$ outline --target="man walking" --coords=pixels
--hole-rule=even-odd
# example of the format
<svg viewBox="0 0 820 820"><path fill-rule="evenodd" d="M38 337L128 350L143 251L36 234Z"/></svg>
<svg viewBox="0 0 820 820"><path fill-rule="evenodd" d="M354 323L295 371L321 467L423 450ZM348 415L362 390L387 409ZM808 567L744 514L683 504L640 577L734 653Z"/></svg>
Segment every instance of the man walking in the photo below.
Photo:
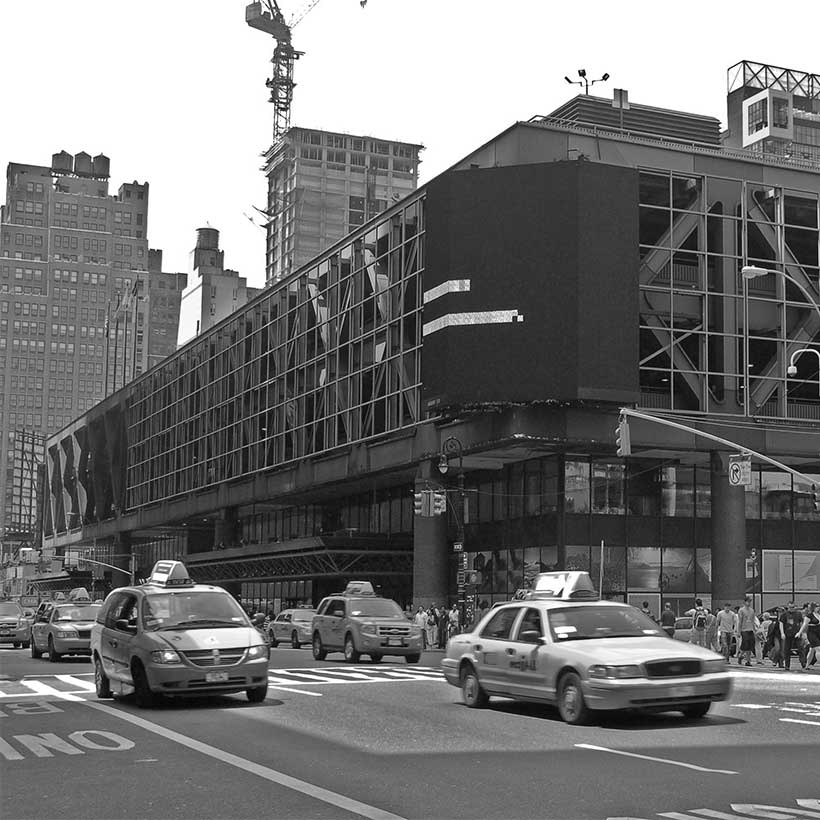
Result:
<svg viewBox="0 0 820 820"><path fill-rule="evenodd" d="M707 637L708 611L703 605L701 597L695 600L695 607L692 613L692 627L690 633L690 642L700 646L707 647Z"/></svg>
<svg viewBox="0 0 820 820"><path fill-rule="evenodd" d="M731 650L731 641L732 637L736 632L736 615L731 609L731 602L726 602L723 609L717 614L717 630L719 650L728 663L730 658Z"/></svg>
<svg viewBox="0 0 820 820"><path fill-rule="evenodd" d="M666 602L660 617L660 623L663 629L670 638L674 637L676 617L671 607L671 603Z"/></svg>
<svg viewBox="0 0 820 820"><path fill-rule="evenodd" d="M737 618L738 616L737 629L739 634L740 644L738 655L738 666L745 661L745 666L751 666L751 657L755 649L755 613L752 604L751 596L746 595L743 606L738 611Z"/></svg>
<svg viewBox="0 0 820 820"><path fill-rule="evenodd" d="M801 627L803 619L801 613L796 609L796 605L793 601L788 603L786 608L779 620L783 659L785 663L785 669L790 670L791 654L792 650L797 644L796 637Z"/></svg>

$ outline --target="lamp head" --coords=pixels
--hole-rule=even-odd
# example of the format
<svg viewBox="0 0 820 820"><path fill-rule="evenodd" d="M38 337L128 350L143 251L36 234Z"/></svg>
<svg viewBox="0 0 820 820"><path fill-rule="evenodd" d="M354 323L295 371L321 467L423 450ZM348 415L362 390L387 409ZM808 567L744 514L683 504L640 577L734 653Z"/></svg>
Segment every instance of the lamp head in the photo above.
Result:
<svg viewBox="0 0 820 820"><path fill-rule="evenodd" d="M448 472L449 468L449 463L447 455L442 452L439 457L437 466L440 473L444 475Z"/></svg>
<svg viewBox="0 0 820 820"><path fill-rule="evenodd" d="M578 69L578 74L580 77L585 78L586 76L586 70L584 69L580 69L579 71Z"/></svg>
<svg viewBox="0 0 820 820"><path fill-rule="evenodd" d="M773 272L766 269L755 266L743 266L741 270L742 276L745 279L752 279L767 275Z"/></svg>
<svg viewBox="0 0 820 820"><path fill-rule="evenodd" d="M797 367L794 365L789 365L787 369L787 374L792 377L797 375Z"/></svg>
<svg viewBox="0 0 820 820"><path fill-rule="evenodd" d="M604 73L601 79L604 81L606 81L608 80L610 75L608 73Z"/></svg>

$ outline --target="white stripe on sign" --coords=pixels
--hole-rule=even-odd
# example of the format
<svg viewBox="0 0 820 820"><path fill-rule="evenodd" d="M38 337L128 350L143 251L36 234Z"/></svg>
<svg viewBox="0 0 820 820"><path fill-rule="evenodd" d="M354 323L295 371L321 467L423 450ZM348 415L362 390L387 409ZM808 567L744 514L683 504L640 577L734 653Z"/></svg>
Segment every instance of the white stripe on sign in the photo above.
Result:
<svg viewBox="0 0 820 820"><path fill-rule="evenodd" d="M138 727L241 770L344 810L372 820L405 820L400 816L329 790L325 789L220 749L139 717L93 701L83 701L85 705L112 717L129 722Z"/></svg>
<svg viewBox="0 0 820 820"><path fill-rule="evenodd" d="M458 280L449 280L431 288L424 292L423 297L424 305L442 296L452 292L469 292L471 288L471 280L467 279L460 279Z"/></svg>
<svg viewBox="0 0 820 820"><path fill-rule="evenodd" d="M524 322L524 316L517 310L498 310L494 311L486 311L455 313L446 314L423 325L423 337L439 331L447 327L485 325L491 324Z"/></svg>
<svg viewBox="0 0 820 820"><path fill-rule="evenodd" d="M735 771L718 769L712 769L692 764L629 752L588 744L575 744L576 747L586 749L605 752L639 759L668 764L708 773L731 774L729 775L739 774Z"/></svg>

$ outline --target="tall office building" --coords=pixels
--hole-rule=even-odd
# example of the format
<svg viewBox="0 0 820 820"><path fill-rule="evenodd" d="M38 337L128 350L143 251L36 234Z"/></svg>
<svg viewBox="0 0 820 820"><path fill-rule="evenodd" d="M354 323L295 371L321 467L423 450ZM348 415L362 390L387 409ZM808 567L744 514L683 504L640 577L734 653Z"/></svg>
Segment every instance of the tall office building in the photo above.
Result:
<svg viewBox="0 0 820 820"><path fill-rule="evenodd" d="M424 146L376 138L292 127L267 152L263 169L268 177L266 278L269 285L304 265L319 253L366 221L416 189L418 182L419 153Z"/></svg>
<svg viewBox="0 0 820 820"><path fill-rule="evenodd" d="M246 277L239 276L238 271L224 268L224 251L219 249L219 231L211 227L198 228L196 247L191 253L191 274L189 283L182 294L179 316L178 342L180 346L211 327L241 307L259 292L260 288L248 287Z"/></svg>
<svg viewBox="0 0 820 820"><path fill-rule="evenodd" d="M748 61L742 61L728 68L727 125L724 142L728 147L741 147L757 153L780 156L793 160L820 164L820 75Z"/></svg>
<svg viewBox="0 0 820 820"><path fill-rule="evenodd" d="M148 183L123 183L115 195L109 194L109 158L81 152L73 156L64 151L54 154L50 166L10 163L7 168L6 202L0 209L0 450L0 533L24 541L32 526L29 497L36 496L36 471L20 454L36 452L29 445L39 437L55 432L175 349L180 298L186 275L161 273L161 253L148 250Z"/></svg>

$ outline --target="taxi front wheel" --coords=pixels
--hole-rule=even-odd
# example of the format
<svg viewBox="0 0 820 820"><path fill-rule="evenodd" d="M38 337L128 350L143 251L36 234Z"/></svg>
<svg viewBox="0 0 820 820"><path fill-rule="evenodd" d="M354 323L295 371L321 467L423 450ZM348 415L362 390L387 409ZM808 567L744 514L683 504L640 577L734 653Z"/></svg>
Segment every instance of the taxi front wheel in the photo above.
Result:
<svg viewBox="0 0 820 820"><path fill-rule="evenodd" d="M150 688L146 673L141 663L137 662L132 669L132 677L134 688L135 701L137 706L142 709L154 707L156 700L155 696Z"/></svg>
<svg viewBox="0 0 820 820"><path fill-rule="evenodd" d="M590 711L586 705L582 689L580 677L574 672L568 672L561 679L559 683L558 704L558 709L561 717L566 723L574 725L582 725L589 722Z"/></svg>
<svg viewBox="0 0 820 820"><path fill-rule="evenodd" d="M313 635L312 644L312 652L315 660L324 660L327 653L323 646L321 638L318 632Z"/></svg>
<svg viewBox="0 0 820 820"><path fill-rule="evenodd" d="M462 673L461 678L461 685L463 701L468 708L484 708L489 702L489 697L483 688L480 684L476 671L472 666L468 666Z"/></svg>
<svg viewBox="0 0 820 820"><path fill-rule="evenodd" d="M249 702L254 703L259 703L265 700L268 688L267 683L264 686L249 688L246 691L246 695Z"/></svg>
<svg viewBox="0 0 820 820"><path fill-rule="evenodd" d="M98 699L107 699L112 697L112 694L109 681L103 670L102 664L99 656L94 656L94 675L96 695Z"/></svg>

